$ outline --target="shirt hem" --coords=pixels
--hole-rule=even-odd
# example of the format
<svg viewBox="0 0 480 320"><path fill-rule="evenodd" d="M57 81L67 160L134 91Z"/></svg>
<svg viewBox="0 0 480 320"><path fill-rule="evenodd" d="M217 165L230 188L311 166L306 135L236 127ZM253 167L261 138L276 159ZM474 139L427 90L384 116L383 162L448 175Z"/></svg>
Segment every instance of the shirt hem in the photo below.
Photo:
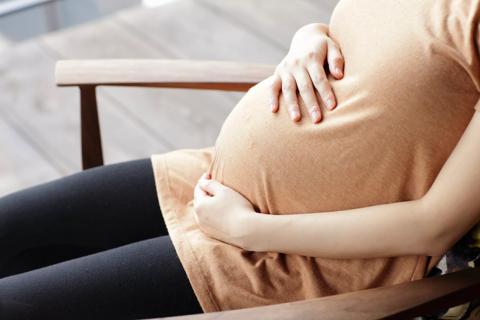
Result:
<svg viewBox="0 0 480 320"><path fill-rule="evenodd" d="M204 313L222 311L213 298L213 295L203 272L194 267L200 265L198 260L193 251L190 241L181 228L177 214L172 208L170 199L173 199L173 192L169 178L169 169L165 160L166 154L155 154L150 156L155 178L155 184L158 200L161 205L161 211L170 237L180 261L185 271L199 303Z"/></svg>

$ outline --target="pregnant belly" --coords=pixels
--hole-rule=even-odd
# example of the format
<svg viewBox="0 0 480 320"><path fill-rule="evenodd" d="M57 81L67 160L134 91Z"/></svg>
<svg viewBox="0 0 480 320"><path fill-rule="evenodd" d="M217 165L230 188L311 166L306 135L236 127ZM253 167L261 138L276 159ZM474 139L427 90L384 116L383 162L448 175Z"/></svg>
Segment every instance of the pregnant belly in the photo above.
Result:
<svg viewBox="0 0 480 320"><path fill-rule="evenodd" d="M409 174L402 164L410 161L408 150L394 154L389 153L393 133L379 124L386 121L379 112L364 106L358 97L349 105L348 98L342 103L341 88L337 88L338 106L334 111L327 111L322 107L324 118L319 124L313 124L306 112L305 105L301 104L302 120L295 124L289 117L287 107L281 98L279 112L274 114L269 109L268 89L265 80L249 90L231 112L224 123L215 144L215 155L209 170L214 178L239 192L253 204L256 211L271 214L303 213L338 210L394 201L409 196L405 180L409 178Z"/></svg>

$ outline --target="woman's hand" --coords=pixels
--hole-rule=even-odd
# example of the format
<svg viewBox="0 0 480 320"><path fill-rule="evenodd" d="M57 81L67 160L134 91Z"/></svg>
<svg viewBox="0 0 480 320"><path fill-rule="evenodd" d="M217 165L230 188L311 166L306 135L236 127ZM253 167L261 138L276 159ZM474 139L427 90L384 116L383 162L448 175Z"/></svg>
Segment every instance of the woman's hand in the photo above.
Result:
<svg viewBox="0 0 480 320"><path fill-rule="evenodd" d="M328 35L328 26L320 23L316 23L307 25L298 30L294 36L288 53L277 67L270 81L271 91L271 108L272 112L277 112L279 108L279 95L281 90L289 110L292 120L299 121L301 116L297 94L297 88L309 112L313 122L317 123L321 120L322 116L315 91L317 90L328 109L331 110L336 106L336 99L324 69L324 65L326 60L330 71L335 78L340 79L343 77L344 60L339 47Z"/></svg>
<svg viewBox="0 0 480 320"><path fill-rule="evenodd" d="M197 183L194 190L194 211L196 221L202 231L211 237L239 247L244 248L248 234L248 219L251 215L256 214L252 205L248 200L239 193L232 189L209 177L205 172L200 178Z"/></svg>

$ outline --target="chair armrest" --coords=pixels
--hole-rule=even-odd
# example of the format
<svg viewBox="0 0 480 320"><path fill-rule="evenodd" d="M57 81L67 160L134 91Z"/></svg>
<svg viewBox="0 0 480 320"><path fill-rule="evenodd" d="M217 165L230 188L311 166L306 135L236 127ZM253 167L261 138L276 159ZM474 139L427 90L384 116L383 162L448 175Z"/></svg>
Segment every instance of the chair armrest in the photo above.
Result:
<svg viewBox="0 0 480 320"><path fill-rule="evenodd" d="M432 314L463 303L473 300L480 295L480 268L467 268L469 269L443 275L400 284L369 289L324 297L286 303L219 312L213 312L201 314L162 318L158 319L183 320L229 319L234 320L264 319L275 320L300 319L320 319L324 320L353 319L359 320L384 319L409 319L416 316Z"/></svg>
<svg viewBox="0 0 480 320"><path fill-rule="evenodd" d="M236 91L245 91L274 73L274 65L222 61L137 59L108 59L106 60L62 60L57 62L55 68L55 77L57 86L76 86L80 87L82 163L84 169L95 167L103 164L103 155L97 107L96 87L101 85L116 86L133 86L179 88Z"/></svg>
<svg viewBox="0 0 480 320"><path fill-rule="evenodd" d="M124 59L108 59L106 60L62 60L56 63L55 77L57 86L87 86L91 85L130 86L165 87L178 88L203 89L237 91L244 91L271 75L274 71L274 65L221 61L193 60Z"/></svg>

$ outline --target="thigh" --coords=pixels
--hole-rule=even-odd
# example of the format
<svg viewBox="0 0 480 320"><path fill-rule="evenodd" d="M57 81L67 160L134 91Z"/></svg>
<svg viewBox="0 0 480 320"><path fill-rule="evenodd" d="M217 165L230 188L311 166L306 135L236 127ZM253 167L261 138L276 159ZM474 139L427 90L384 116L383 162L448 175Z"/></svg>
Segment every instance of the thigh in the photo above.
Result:
<svg viewBox="0 0 480 320"><path fill-rule="evenodd" d="M152 166L149 158L145 158L113 164L93 168L19 191L0 198L0 233L2 237L0 244L0 274L3 265L10 263L13 257L19 257L13 263L36 256L42 256L46 262L55 262L65 254L79 255L98 251L145 239L168 234L161 214L156 192Z"/></svg>
<svg viewBox="0 0 480 320"><path fill-rule="evenodd" d="M161 236L86 256L39 269L0 279L0 319L131 319L181 315L202 312L182 266L179 260L169 236Z"/></svg>

